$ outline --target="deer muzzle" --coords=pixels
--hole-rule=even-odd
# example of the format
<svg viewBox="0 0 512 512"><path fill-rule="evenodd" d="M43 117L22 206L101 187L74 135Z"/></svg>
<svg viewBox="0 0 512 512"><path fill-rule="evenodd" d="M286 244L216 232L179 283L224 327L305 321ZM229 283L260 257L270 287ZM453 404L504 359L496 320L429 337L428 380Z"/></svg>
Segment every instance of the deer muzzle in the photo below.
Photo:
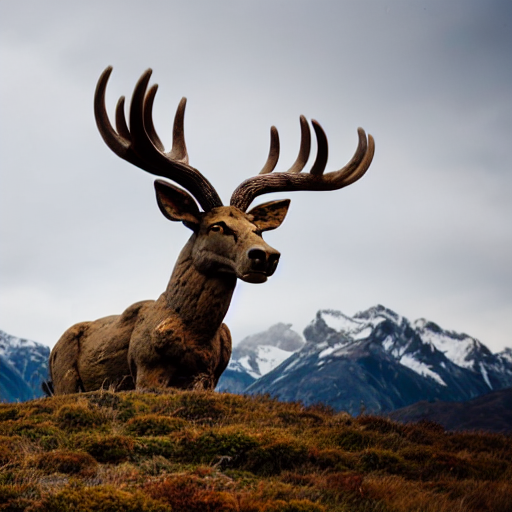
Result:
<svg viewBox="0 0 512 512"><path fill-rule="evenodd" d="M246 271L241 277L244 281L257 284L265 282L276 270L280 256L279 252L271 248L266 248L257 246L250 248L247 252L248 266Z"/></svg>

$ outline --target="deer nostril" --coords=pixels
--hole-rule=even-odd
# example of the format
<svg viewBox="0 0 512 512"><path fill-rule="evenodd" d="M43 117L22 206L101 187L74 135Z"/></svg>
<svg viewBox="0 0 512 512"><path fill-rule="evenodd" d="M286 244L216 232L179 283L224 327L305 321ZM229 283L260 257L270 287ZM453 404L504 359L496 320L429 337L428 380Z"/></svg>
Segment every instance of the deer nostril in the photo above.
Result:
<svg viewBox="0 0 512 512"><path fill-rule="evenodd" d="M256 265L260 265L265 263L266 259L266 253L265 251L261 249L253 248L248 251L248 255L249 259L253 260L254 264Z"/></svg>

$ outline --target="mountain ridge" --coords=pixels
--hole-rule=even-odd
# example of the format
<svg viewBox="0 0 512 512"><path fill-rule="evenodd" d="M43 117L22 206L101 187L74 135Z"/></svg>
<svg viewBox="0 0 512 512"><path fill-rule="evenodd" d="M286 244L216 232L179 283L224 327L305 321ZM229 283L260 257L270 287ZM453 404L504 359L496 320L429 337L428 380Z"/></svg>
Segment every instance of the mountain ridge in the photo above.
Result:
<svg viewBox="0 0 512 512"><path fill-rule="evenodd" d="M424 400L393 411L388 415L392 420L407 423L423 421L433 421L441 425L448 431L475 430L508 434L512 433L512 388L506 388L485 394L464 402L429 402Z"/></svg>
<svg viewBox="0 0 512 512"><path fill-rule="evenodd" d="M422 400L463 401L471 399L491 391L512 386L512 358L508 352L493 355L486 346L471 336L443 329L433 322L422 319L413 322L379 304L350 317L336 310L320 310L314 320L304 329L305 345L277 367L251 384L244 392L251 394L269 394L286 401L300 400L306 405L318 401L355 415L363 410L380 415Z"/></svg>

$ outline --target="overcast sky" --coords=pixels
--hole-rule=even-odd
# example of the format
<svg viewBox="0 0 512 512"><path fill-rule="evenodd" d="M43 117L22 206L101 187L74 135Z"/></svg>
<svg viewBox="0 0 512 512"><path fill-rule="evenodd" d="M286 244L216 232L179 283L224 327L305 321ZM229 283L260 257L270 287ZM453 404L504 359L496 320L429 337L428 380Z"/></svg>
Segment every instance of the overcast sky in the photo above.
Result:
<svg viewBox="0 0 512 512"><path fill-rule="evenodd" d="M424 317L446 328L475 336L495 352L511 345L510 326L512 315L512 142L512 2L505 1L291 1L141 1L1 0L0 5L0 135L1 193L0 330L52 346L71 324L121 312L133 302L158 296L165 288L177 256L191 232L181 224L168 222L157 208L150 175L118 158L105 145L95 127L92 102L96 81L107 64L114 67L106 97L111 113L120 94L129 97L140 74L150 66L160 87L154 107L155 125L164 142L169 144L175 108L183 95L188 98L185 128L191 164L208 177L226 203L238 183L259 172L268 154L270 125L276 125L281 135L281 158L277 170L286 170L295 159L299 145L299 114L320 121L331 143L327 171L340 168L351 158L357 143L358 125L376 137L376 156L365 178L345 189L332 192L298 192L267 195L260 199L292 198L288 217L280 228L264 236L282 255L277 274L262 286L239 282L226 320L236 342L281 320L301 332L320 308L338 309L350 315L380 303L412 320Z"/></svg>

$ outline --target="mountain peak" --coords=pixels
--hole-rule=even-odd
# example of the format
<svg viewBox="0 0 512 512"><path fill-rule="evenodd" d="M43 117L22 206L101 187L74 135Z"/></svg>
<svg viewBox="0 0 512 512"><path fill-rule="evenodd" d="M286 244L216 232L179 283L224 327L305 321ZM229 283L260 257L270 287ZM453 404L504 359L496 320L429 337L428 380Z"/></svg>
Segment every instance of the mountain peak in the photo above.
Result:
<svg viewBox="0 0 512 512"><path fill-rule="evenodd" d="M388 308L379 304L364 311L359 312L354 315L354 318L362 319L367 320L374 320L380 318L384 318L392 321L398 324L402 324L403 317L399 315L395 312Z"/></svg>
<svg viewBox="0 0 512 512"><path fill-rule="evenodd" d="M506 347L505 349L497 354L495 354L504 360L507 361L512 364L512 348Z"/></svg>
<svg viewBox="0 0 512 512"><path fill-rule="evenodd" d="M420 336L424 343L429 343L446 356L450 360L459 366L467 368L471 368L475 366L475 361L492 357L490 350L478 340L466 334L443 329L433 322L421 318L413 323L413 327Z"/></svg>
<svg viewBox="0 0 512 512"><path fill-rule="evenodd" d="M246 350L250 350L262 345L268 345L289 352L293 352L301 348L304 344L303 338L296 332L291 329L292 324L281 323L277 323L266 330L246 337L237 345L236 350L239 352L243 352Z"/></svg>

